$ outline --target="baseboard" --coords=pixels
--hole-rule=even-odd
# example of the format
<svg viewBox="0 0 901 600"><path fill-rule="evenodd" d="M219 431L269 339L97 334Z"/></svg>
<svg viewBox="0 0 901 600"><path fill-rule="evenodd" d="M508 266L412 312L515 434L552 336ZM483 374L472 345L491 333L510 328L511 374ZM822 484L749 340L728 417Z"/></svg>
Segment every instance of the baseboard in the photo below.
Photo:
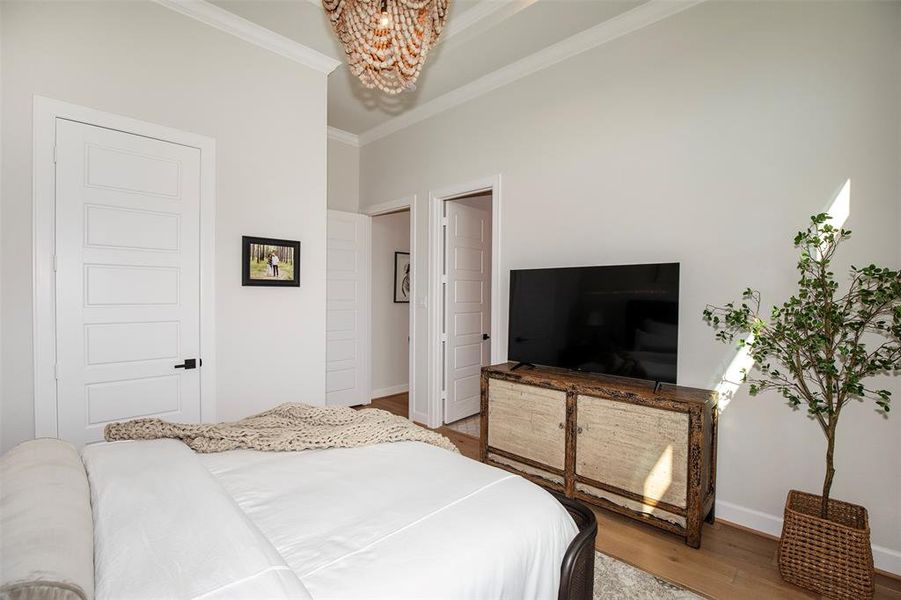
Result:
<svg viewBox="0 0 901 600"><path fill-rule="evenodd" d="M371 390L371 398L375 399L407 392L408 392L410 386L407 383L398 385Z"/></svg>
<svg viewBox="0 0 901 600"><path fill-rule="evenodd" d="M770 537L780 538L783 518L777 516L747 508L726 501L716 500L716 518L736 525L742 528L746 528ZM891 577L901 577L901 552L877 545L872 545L874 562L876 569Z"/></svg>

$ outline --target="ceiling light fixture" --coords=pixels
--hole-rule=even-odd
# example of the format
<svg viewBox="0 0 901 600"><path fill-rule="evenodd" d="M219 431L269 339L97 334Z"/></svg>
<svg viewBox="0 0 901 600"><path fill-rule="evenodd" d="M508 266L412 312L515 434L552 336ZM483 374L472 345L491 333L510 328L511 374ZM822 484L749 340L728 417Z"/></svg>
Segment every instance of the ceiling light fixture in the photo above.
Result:
<svg viewBox="0 0 901 600"><path fill-rule="evenodd" d="M322 0L322 4L328 15L332 26L347 55L350 69L367 88L378 88L386 93L394 95L406 90L412 90L426 60L429 50L436 44L447 19L449 0Z"/></svg>

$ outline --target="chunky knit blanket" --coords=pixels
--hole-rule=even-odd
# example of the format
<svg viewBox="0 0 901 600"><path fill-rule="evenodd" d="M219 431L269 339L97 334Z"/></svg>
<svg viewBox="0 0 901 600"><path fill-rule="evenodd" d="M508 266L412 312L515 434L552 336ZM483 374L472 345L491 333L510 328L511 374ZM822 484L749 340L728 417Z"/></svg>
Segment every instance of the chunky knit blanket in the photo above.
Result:
<svg viewBox="0 0 901 600"><path fill-rule="evenodd" d="M204 453L220 452L236 449L249 449L267 451L294 451L318 448L346 448L401 441L419 441L456 452L457 448L445 436L419 426L407 419L379 409L356 410L345 407L317 407L296 403L286 403L264 412L238 421L213 424L189 424L171 423L158 419L146 418L108 424L104 431L106 441L129 440L144 440L168 438L180 440L197 452Z"/></svg>

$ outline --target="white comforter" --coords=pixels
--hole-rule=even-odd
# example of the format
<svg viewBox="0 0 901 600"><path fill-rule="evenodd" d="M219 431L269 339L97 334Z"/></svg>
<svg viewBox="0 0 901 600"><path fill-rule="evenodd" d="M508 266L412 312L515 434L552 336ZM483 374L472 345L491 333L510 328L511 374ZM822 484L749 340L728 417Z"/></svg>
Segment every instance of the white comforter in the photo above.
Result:
<svg viewBox="0 0 901 600"><path fill-rule="evenodd" d="M96 536L98 598L199 597L206 593L231 598L230 590L252 590L256 578L266 578L256 597L369 598L556 598L561 559L577 528L567 513L550 495L524 479L423 443L405 442L359 448L277 453L242 451L197 455L176 441L105 443L87 448L84 454L93 489L95 518L99 525ZM147 465L169 464L165 477L146 479ZM150 537L144 519L165 527ZM182 491L166 498L163 482ZM155 565L161 559L165 569L139 569L141 563ZM129 576L124 576L122 561L109 558L125 554ZM158 509L165 515L151 515L159 502L178 504ZM160 572L178 582L178 587L159 578ZM232 502L230 511L224 506L223 497ZM203 586L185 583L207 579ZM234 535L233 528L241 539L220 539Z"/></svg>

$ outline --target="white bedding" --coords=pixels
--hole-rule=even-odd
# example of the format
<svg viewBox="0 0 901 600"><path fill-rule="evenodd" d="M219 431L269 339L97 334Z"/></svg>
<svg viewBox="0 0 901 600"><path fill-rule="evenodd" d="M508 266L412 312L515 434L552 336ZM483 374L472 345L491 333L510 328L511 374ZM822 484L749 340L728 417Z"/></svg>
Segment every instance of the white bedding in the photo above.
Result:
<svg viewBox="0 0 901 600"><path fill-rule="evenodd" d="M85 449L85 458L95 495L95 519L106 522L95 537L98 557L106 557L124 550L135 556L157 557L164 543L167 563L178 562L184 578L213 564L198 557L209 552L217 565L228 565L231 575L219 571L214 584L230 577L239 580L260 572L295 576L300 587L292 587L294 580L279 581L286 589L267 588L259 597L302 597L305 589L314 600L353 598L519 598L556 598L562 556L577 530L570 516L549 494L522 478L423 443L404 442L357 448L275 453L242 450L197 456L175 441L102 444ZM176 531L204 530L214 523L223 536L222 520L239 530L257 566L252 569L191 533L172 539L165 537ZM127 594L119 562L105 559L97 562L98 598L143 597L196 597L194 589L160 588L161 594ZM162 516L147 516L157 502L147 501L135 512L125 510L127 498L144 498L148 486L159 502L178 502ZM148 538L144 533L125 533L144 517L160 522L164 535ZM148 482L144 476L147 461L171 466L156 482ZM176 445L188 452L162 460L151 458L163 446ZM163 482L186 489L166 499ZM224 498L232 501L233 515L222 504ZM118 477L128 480L126 491Z"/></svg>
<svg viewBox="0 0 901 600"><path fill-rule="evenodd" d="M81 453L89 477L94 525L95 599L104 600L183 598L292 598L309 599L310 595L277 552L197 459L195 453L182 443L170 439L90 445Z"/></svg>

